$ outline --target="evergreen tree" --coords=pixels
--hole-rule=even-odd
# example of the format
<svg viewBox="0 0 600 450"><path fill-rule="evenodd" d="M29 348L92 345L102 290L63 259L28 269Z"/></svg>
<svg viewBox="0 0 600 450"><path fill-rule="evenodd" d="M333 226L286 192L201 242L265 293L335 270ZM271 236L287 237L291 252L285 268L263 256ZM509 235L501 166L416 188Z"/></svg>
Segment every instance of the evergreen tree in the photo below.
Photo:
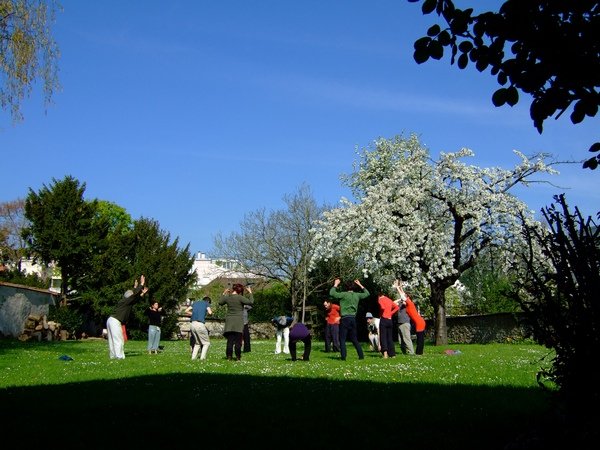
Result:
<svg viewBox="0 0 600 450"><path fill-rule="evenodd" d="M97 201L88 202L84 199L85 183L81 184L71 176L67 176L61 181L54 179L49 186L44 185L37 193L30 188L25 203L25 216L29 223L23 230L23 237L35 257L39 257L44 264L56 263L60 269L62 279L61 290L63 301L65 301L69 290L78 291L85 277L90 272L93 255L103 252L108 228L105 222L96 222Z"/></svg>

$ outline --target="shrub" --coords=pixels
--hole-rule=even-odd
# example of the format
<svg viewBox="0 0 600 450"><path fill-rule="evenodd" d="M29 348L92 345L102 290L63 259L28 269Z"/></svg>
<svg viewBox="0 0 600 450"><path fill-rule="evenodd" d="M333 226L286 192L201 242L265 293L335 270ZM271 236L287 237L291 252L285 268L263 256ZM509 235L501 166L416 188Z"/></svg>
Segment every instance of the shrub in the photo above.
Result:
<svg viewBox="0 0 600 450"><path fill-rule="evenodd" d="M69 332L71 336L80 334L83 326L84 318L80 311L70 306L65 306L59 305L57 306L50 306L48 319L61 324L61 328Z"/></svg>
<svg viewBox="0 0 600 450"><path fill-rule="evenodd" d="M597 290L600 285L600 231L590 216L586 220L576 207L574 213L570 213L564 195L554 197L559 206L552 205L542 211L550 230L532 227L524 227L529 244L528 252L524 257L528 272L519 284L521 290L517 295L532 327L534 338L538 343L555 350L552 368L539 372L539 378L546 377L557 384L561 398L567 401L566 406L572 412L578 411L577 403L595 405L600 398L600 388L590 378L590 362L595 360L600 343L600 307Z"/></svg>

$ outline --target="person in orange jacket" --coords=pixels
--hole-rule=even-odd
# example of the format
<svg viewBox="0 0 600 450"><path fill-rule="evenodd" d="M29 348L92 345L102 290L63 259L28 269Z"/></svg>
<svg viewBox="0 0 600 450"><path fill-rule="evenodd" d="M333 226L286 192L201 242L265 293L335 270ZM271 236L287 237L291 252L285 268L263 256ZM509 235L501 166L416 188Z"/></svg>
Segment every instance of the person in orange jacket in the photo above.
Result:
<svg viewBox="0 0 600 450"><path fill-rule="evenodd" d="M331 299L328 298L324 300L325 315L326 313L325 340L325 352L330 352L332 349L334 353L340 351L339 333L340 319L341 319L340 312L340 307L338 304L332 303Z"/></svg>
<svg viewBox="0 0 600 450"><path fill-rule="evenodd" d="M398 292L400 297L396 302L406 305L406 311L415 326L416 338L416 345L415 354L422 355L424 350L424 342L426 323L422 316L419 313L414 303L403 289L401 280L395 280L394 285Z"/></svg>

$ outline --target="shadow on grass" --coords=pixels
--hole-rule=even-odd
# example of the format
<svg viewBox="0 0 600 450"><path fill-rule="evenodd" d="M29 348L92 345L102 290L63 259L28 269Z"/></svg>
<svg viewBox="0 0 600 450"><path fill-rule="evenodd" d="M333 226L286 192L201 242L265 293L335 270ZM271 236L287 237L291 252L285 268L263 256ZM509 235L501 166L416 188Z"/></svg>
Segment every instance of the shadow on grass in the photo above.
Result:
<svg viewBox="0 0 600 450"><path fill-rule="evenodd" d="M382 383L295 378L261 377L243 375L181 374L174 373L105 381L96 381L72 384L9 388L0 390L1 420L4 442L51 442L58 448L144 448L265 448L280 447L309 449L364 448L376 446L387 448L500 449L536 424L548 407L548 398L538 389L499 388L426 384Z"/></svg>

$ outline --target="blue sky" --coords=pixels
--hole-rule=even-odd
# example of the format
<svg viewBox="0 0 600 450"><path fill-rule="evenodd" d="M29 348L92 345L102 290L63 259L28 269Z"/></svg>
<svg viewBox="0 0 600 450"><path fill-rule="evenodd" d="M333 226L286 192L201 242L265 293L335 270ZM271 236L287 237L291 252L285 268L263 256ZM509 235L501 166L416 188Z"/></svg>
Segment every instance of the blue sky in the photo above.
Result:
<svg viewBox="0 0 600 450"><path fill-rule="evenodd" d="M498 86L491 74L451 67L448 58L417 65L412 58L414 41L423 36L437 17L421 15L420 5L401 0L363 1L348 0L314 1L265 0L181 1L101 1L61 0L64 10L58 14L53 31L61 51L59 63L62 88L46 112L38 88L23 105L24 121L13 126L5 110L0 113L0 144L3 150L3 185L0 201L15 200L69 174L86 184L85 197L111 201L125 208L135 218L152 218L182 246L189 243L191 252L211 251L215 234L236 231L244 214L264 207L268 210L284 208L283 197L307 183L319 203L335 204L350 192L340 181L340 174L351 172L357 149L369 147L377 138L416 133L434 156L468 147L476 153L470 164L511 168L520 161L511 151L552 153L556 160L583 160L593 155L586 151L597 138L598 118L573 126L565 115L558 120L548 119L542 136L534 128L528 114L530 98L522 96L518 107L494 108L490 97ZM554 195L565 191L569 204L592 216L599 210L598 171L585 170L575 164L558 167L562 174L549 179L555 186L537 183L514 192L535 211L550 203ZM502 2L477 0L478 8L492 9Z"/></svg>

